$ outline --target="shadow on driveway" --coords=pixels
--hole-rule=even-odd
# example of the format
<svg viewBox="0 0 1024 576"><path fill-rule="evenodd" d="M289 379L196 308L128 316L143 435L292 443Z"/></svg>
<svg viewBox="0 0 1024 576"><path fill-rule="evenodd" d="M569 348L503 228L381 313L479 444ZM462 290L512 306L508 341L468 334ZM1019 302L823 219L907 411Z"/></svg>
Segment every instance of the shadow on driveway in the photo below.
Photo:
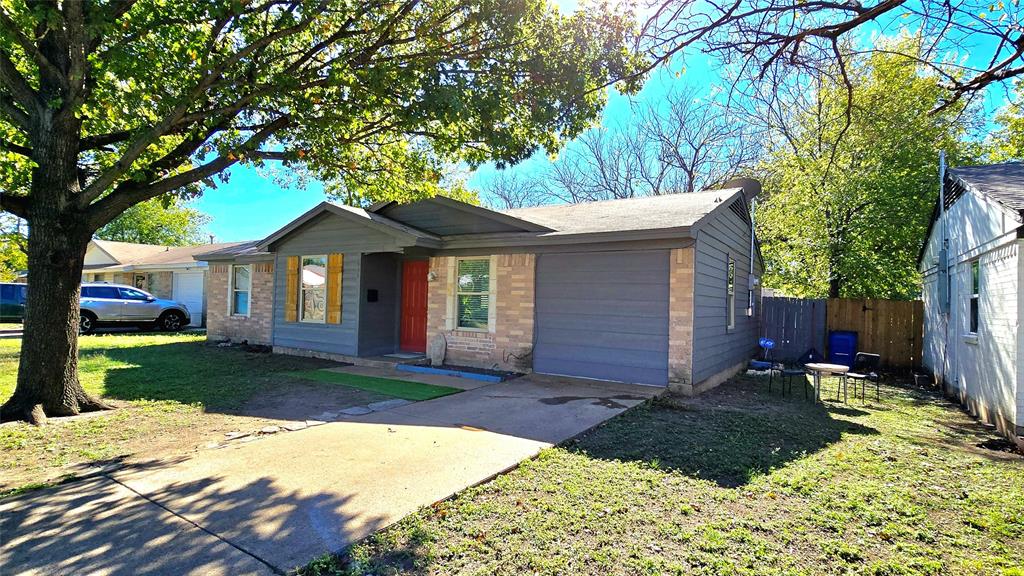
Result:
<svg viewBox="0 0 1024 576"><path fill-rule="evenodd" d="M0 530L4 535L1 555L4 574L35 573L88 574L230 575L280 573L295 567L286 563L291 557L305 562L313 554L342 548L351 517L339 512L345 508L347 498L325 493L307 494L279 487L272 478L258 478L237 489L225 489L222 476L172 483L144 496L106 475L0 501ZM180 462L166 461L132 466L133 472L170 467ZM362 529L376 530L381 519L363 516L357 520ZM204 526L231 526L215 535L195 523L201 516ZM280 553L282 546L299 542L302 546L291 548L292 555ZM173 513L162 502L174 502ZM279 552L272 557L263 556L267 551Z"/></svg>

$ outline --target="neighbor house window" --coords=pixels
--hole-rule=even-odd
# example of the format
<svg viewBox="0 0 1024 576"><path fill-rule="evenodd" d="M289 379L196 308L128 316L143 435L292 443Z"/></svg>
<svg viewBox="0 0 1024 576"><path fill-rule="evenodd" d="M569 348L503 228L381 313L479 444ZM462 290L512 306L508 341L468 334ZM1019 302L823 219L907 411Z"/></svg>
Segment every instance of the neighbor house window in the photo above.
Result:
<svg viewBox="0 0 1024 576"><path fill-rule="evenodd" d="M324 323L326 318L326 303L327 255L322 255L301 257L300 298L299 304L300 320L304 322Z"/></svg>
<svg viewBox="0 0 1024 576"><path fill-rule="evenodd" d="M487 329L490 307L490 259L483 259L459 259L457 265L457 328Z"/></svg>
<svg viewBox="0 0 1024 576"><path fill-rule="evenodd" d="M974 334L978 333L979 321L980 287L980 264L977 259L971 263L971 293L969 299L969 333Z"/></svg>
<svg viewBox="0 0 1024 576"><path fill-rule="evenodd" d="M730 330L735 327L735 260L730 256L727 261L727 289L726 293L727 315L727 326Z"/></svg>
<svg viewBox="0 0 1024 576"><path fill-rule="evenodd" d="M231 265L231 271L229 279L230 311L232 315L248 316L250 308L251 276L251 266L247 265Z"/></svg>

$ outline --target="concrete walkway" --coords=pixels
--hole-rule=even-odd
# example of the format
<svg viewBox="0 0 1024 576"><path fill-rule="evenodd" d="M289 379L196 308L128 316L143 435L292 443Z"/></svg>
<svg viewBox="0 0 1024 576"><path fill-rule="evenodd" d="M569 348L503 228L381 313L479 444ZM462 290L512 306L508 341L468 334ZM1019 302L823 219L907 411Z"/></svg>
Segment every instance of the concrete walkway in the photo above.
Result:
<svg viewBox="0 0 1024 576"><path fill-rule="evenodd" d="M269 574L286 572L324 553L341 549L423 507L507 470L542 449L575 436L661 391L656 388L533 375L506 382L476 387L465 392L217 450L207 450L188 460L135 466L100 477L0 501L0 563L4 574Z"/></svg>

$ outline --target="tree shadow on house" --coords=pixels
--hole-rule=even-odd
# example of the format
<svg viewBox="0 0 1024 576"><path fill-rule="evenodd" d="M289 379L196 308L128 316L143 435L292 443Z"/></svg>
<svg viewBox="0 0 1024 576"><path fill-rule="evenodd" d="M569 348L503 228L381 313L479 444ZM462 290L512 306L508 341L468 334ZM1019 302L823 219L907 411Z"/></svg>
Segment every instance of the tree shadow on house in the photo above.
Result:
<svg viewBox="0 0 1024 576"><path fill-rule="evenodd" d="M743 486L756 476L818 451L840 440L846 434L878 434L877 430L836 416L859 416L867 413L853 407L822 404L767 393L766 381L750 378L737 378L704 395L682 401L657 401L629 412L568 443L567 448L594 458L640 462L660 469L675 471L731 488Z"/></svg>
<svg viewBox="0 0 1024 576"><path fill-rule="evenodd" d="M353 541L381 528L387 522L381 517L353 516L343 511L351 497L304 493L280 488L272 478L261 478L240 486L219 477L170 483L150 489L146 483L147 466L155 470L175 463L164 461L147 465L137 465L108 477L100 476L0 501L4 545L5 569L12 573L53 572L72 574L263 574L284 573L327 552L338 552Z"/></svg>

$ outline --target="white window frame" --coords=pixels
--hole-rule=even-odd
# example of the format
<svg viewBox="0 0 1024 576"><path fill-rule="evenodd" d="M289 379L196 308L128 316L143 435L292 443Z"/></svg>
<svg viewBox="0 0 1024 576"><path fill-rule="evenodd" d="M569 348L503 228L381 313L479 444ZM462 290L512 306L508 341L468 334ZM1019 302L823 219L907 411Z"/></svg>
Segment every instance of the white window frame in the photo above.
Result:
<svg viewBox="0 0 1024 576"><path fill-rule="evenodd" d="M981 273L982 269L980 259L976 259L969 262L969 267L968 271L969 279L968 281L971 289L967 296L967 320L966 333L968 337L976 339L980 328L980 313ZM977 300L977 316L975 324L972 331L972 308L971 303ZM977 268L977 286L974 285L975 279L975 268Z"/></svg>
<svg viewBox="0 0 1024 576"><path fill-rule="evenodd" d="M308 254L299 256L298 285L299 294L297 300L298 307L297 318L300 323L315 324L326 324L328 313L326 304L327 296L328 262L329 258L328 254ZM305 295L306 291L303 287L303 270L304 266L303 261L308 258L322 258L324 261L324 293L325 303L323 319L305 319L303 316Z"/></svg>
<svg viewBox="0 0 1024 576"><path fill-rule="evenodd" d="M452 297L450 301L450 308L453 319L453 330L469 332L493 332L495 325L495 263L493 257L487 256L454 258L453 277L454 286ZM458 310L459 296L464 295L488 295L488 318L486 327L464 327L459 325L459 315ZM477 261L480 260L488 261L488 288L486 292L464 292L460 290L458 279L459 264L463 261Z"/></svg>
<svg viewBox="0 0 1024 576"><path fill-rule="evenodd" d="M252 306L252 285L253 281L252 268L252 264L230 264L228 270L228 310L229 316L239 317L243 317L247 318L251 316ZM248 293L248 304L246 313L239 313L235 311L235 298L234 275L235 268L247 268L249 272L250 285L248 290L240 290Z"/></svg>
<svg viewBox="0 0 1024 576"><path fill-rule="evenodd" d="M736 321L735 306L735 300L736 292L735 288L736 280L736 261L731 255L727 255L726 264L726 294L727 316L727 330L731 330L735 328ZM732 272L732 276L730 279L730 268Z"/></svg>

